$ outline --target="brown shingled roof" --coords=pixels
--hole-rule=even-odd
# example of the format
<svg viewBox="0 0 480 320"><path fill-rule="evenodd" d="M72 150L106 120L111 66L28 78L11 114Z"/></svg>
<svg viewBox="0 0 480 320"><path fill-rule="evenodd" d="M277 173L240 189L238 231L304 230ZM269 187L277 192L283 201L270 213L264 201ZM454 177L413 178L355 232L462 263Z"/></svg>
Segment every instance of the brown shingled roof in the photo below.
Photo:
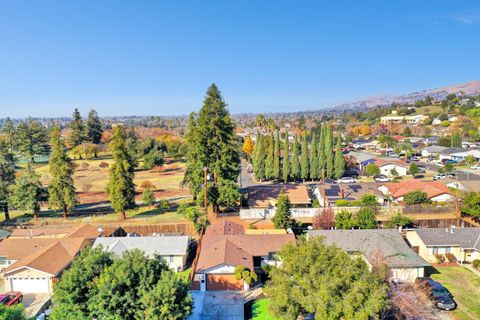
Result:
<svg viewBox="0 0 480 320"><path fill-rule="evenodd" d="M264 208L276 203L280 194L283 189L285 193L288 197L292 205L297 205L295 204L307 205L311 203L311 202L306 185L291 185L287 184L285 185L274 185L256 186L252 186L247 188L248 194L248 203L249 207L257 207Z"/></svg>
<svg viewBox="0 0 480 320"><path fill-rule="evenodd" d="M75 227L67 226L43 227L23 229L15 229L12 233L11 238L55 238L60 238L67 237L72 238L76 237L89 238L94 238L98 237L100 233L96 227L92 225L88 224L84 224Z"/></svg>

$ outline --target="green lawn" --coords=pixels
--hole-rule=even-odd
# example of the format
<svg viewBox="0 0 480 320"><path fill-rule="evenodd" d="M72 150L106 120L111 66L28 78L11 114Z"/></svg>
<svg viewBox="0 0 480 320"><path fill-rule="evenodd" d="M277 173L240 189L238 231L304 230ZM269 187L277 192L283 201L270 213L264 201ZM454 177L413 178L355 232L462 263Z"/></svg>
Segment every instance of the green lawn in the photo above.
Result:
<svg viewBox="0 0 480 320"><path fill-rule="evenodd" d="M279 319L271 315L270 314L268 310L269 299L259 299L261 300L256 300L254 304L252 306L252 319L255 320L277 320Z"/></svg>
<svg viewBox="0 0 480 320"><path fill-rule="evenodd" d="M434 273L430 276L444 285L452 294L459 307L452 312L456 320L472 320L480 319L480 277L475 274L471 271L462 267L436 267L436 269L439 273Z"/></svg>

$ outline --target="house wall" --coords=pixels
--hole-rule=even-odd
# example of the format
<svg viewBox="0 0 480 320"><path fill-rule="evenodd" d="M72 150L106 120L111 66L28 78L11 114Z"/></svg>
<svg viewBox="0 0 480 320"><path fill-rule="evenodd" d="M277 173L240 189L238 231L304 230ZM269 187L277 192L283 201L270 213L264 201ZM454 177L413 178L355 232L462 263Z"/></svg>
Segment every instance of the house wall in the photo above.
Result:
<svg viewBox="0 0 480 320"><path fill-rule="evenodd" d="M175 255L171 256L162 256L162 258L166 261L168 265L171 270L177 272L183 270L184 265L185 267L186 259L186 255Z"/></svg>
<svg viewBox="0 0 480 320"><path fill-rule="evenodd" d="M11 291L13 290L10 286L10 278L33 278L44 277L48 278L49 286L50 293L53 293L53 278L50 274L37 270L28 268L25 268L21 269L17 270L19 271L9 273L9 274L4 276L4 288L6 292Z"/></svg>
<svg viewBox="0 0 480 320"><path fill-rule="evenodd" d="M389 268L389 273L391 278L404 281L404 282L408 282L412 283L419 277L424 277L424 267L411 267L409 268Z"/></svg>
<svg viewBox="0 0 480 320"><path fill-rule="evenodd" d="M406 176L408 171L405 167L393 164L388 164L381 166L380 169L381 174L383 174L389 177L392 177L391 170L395 168L399 176Z"/></svg>
<svg viewBox="0 0 480 320"><path fill-rule="evenodd" d="M456 198L453 196L449 194L444 194L434 197L432 197L431 200L435 202L446 202L455 201Z"/></svg>

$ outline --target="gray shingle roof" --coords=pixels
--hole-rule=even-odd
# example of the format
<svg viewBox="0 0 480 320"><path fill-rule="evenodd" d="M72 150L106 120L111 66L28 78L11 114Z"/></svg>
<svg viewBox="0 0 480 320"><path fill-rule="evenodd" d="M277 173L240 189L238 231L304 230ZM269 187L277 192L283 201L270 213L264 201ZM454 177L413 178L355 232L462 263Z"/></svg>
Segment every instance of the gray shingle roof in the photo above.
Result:
<svg viewBox="0 0 480 320"><path fill-rule="evenodd" d="M408 267L415 267L430 266L430 264L413 251L407 244L398 230L392 229L372 229L370 230L316 230L308 231L308 236L324 236L327 244L332 244L350 253L359 252L363 254L368 261L371 257L378 249L382 251L387 266L391 268Z"/></svg>
<svg viewBox="0 0 480 320"><path fill-rule="evenodd" d="M96 239L93 245L95 247L102 245L105 251L112 252L116 255L120 256L124 252L128 250L138 249L144 252L147 256L151 257L155 254L160 255L185 255L188 248L188 236L156 236L154 237L104 237Z"/></svg>
<svg viewBox="0 0 480 320"><path fill-rule="evenodd" d="M426 246L459 246L465 249L471 249L475 248L480 251L480 228L473 228L435 228L417 229L416 231L419 236L422 240Z"/></svg>
<svg viewBox="0 0 480 320"><path fill-rule="evenodd" d="M449 155L455 153L467 151L467 150L463 148L449 147L440 152L440 154L445 155Z"/></svg>

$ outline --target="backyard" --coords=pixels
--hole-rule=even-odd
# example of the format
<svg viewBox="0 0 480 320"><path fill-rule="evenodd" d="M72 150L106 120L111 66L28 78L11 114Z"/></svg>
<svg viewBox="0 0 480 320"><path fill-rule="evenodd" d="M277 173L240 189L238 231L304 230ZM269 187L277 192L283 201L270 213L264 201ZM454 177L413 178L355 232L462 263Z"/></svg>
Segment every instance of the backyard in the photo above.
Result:
<svg viewBox="0 0 480 320"><path fill-rule="evenodd" d="M456 320L472 320L480 319L480 305L479 301L480 295L480 277L466 268L459 266L437 266L431 276L434 280L438 281L450 291L458 305L457 309L451 312Z"/></svg>

